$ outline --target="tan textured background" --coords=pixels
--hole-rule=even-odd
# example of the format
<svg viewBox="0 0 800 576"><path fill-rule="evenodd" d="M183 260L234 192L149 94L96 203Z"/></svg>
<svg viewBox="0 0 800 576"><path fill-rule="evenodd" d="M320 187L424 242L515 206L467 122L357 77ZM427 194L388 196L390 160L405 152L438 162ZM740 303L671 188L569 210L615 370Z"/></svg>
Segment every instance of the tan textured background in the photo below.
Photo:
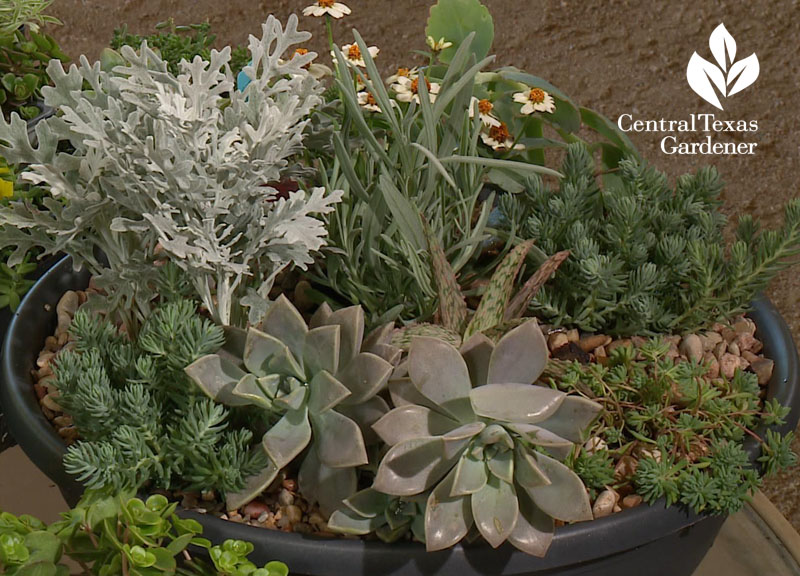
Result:
<svg viewBox="0 0 800 576"><path fill-rule="evenodd" d="M707 163L715 163L728 184L724 194L726 214L749 212L769 226L781 222L783 203L798 195L796 169L800 155L798 135L800 67L797 46L800 39L800 4L790 0L651 2L588 0L580 1L484 0L494 16L496 35L493 49L500 64L512 64L550 80L582 105L596 109L614 119L626 112L642 119L684 119L691 113L715 112L720 119L758 120L759 130L754 134L721 134L720 141L758 141L755 156L666 156L659 150L659 134L632 134L632 138L646 158L673 177ZM108 42L115 26L126 22L131 31L142 33L171 16L180 24L210 20L220 44L244 42L248 34L260 32L259 24L271 12L283 19L309 4L310 0L56 0L52 11L66 24L53 32L72 57L84 53L94 59ZM345 0L354 13L335 26L338 43L350 42L349 29L356 26L367 41L382 48L379 60L386 69L413 62L412 49L424 49L424 27L430 2L421 0ZM737 40L737 60L756 51L761 65L760 77L752 87L724 102L724 113L703 102L685 83L686 64L695 49L709 60L708 36L721 21ZM796 341L800 335L800 267L778 277L769 293L793 329ZM796 527L800 528L800 492L794 471L768 483L766 492ZM308 18L301 25L314 33L313 47L324 53L324 28L321 20ZM699 140L702 135L692 133L686 137Z"/></svg>

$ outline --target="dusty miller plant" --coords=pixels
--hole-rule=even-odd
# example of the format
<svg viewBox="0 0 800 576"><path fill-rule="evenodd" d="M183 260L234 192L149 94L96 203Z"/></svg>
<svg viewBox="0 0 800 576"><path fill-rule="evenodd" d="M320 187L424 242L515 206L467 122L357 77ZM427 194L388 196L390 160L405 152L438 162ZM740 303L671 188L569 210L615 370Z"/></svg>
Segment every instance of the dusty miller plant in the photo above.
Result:
<svg viewBox="0 0 800 576"><path fill-rule="evenodd" d="M311 36L297 30L297 17L290 17L285 29L272 15L263 26L262 38L250 37L249 48L253 62L243 70L252 80L243 92L234 91L235 79L229 67L230 48L211 52L209 60L181 61L179 75L170 74L167 63L144 42L138 51L123 46L121 53L124 64L107 71L83 58L66 72L57 60L47 68L54 87L42 90L47 104L63 112L37 125L38 146L29 143L25 122L14 116L9 124L0 120L0 151L10 162L30 164L24 179L50 188L53 198L45 200L46 211L21 202L0 210L0 245L17 247L9 260L13 264L32 246L41 246L46 253L67 252L76 267L87 266L112 293L112 307L122 309L125 323L134 327L147 315L153 295L154 261L160 248L183 268L217 323L228 324L237 321L237 300L250 287L265 293L276 273L288 265L307 266L312 259L309 253L324 244L325 226L312 215L328 212L341 195L318 188L281 198L270 184L280 180L289 158L302 148L302 134L309 113L320 101L320 84L303 68L315 54L297 55L285 60L283 55ZM72 155L58 151L62 141L74 148Z"/></svg>

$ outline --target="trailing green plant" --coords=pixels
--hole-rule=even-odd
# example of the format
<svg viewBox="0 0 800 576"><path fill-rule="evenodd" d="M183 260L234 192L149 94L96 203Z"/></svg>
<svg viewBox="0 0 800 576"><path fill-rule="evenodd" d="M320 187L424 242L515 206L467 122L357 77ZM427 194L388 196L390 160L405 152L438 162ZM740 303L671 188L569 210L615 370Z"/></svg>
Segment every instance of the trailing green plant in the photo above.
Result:
<svg viewBox="0 0 800 576"><path fill-rule="evenodd" d="M299 190L283 198L272 184L280 180L289 160L302 146L303 131L311 109L320 103L320 84L303 68L315 55L285 54L311 36L297 30L297 17L290 17L285 29L271 16L262 27L262 38L249 37L252 62L243 71L252 80L243 92L234 91L235 80L229 67L231 48L211 52L210 60L182 61L178 77L168 72L167 63L145 43L138 52L127 46L120 51L125 64L107 71L83 58L80 65L66 72L58 61L52 61L47 69L54 86L42 88L46 103L64 113L36 124L37 146L31 146L25 123L14 114L9 124L0 119L0 153L10 162L31 165L20 179L44 186L54 197L44 199L45 211L20 200L0 209L0 246L14 246L8 265L15 265L31 247L38 246L47 254L64 252L72 256L74 267L86 266L109 295L111 312L120 314L129 334L135 334L141 321L150 313L158 259L168 257L183 269L213 318L223 325L244 321L238 301L252 288L265 296L276 274L288 266L305 267L313 261L311 253L324 245L325 225L313 216L329 212L342 194L315 188L309 193ZM69 155L59 152L59 142L68 141L75 150Z"/></svg>
<svg viewBox="0 0 800 576"><path fill-rule="evenodd" d="M709 378L707 364L674 361L666 355L670 345L654 338L637 349L625 346L613 349L605 365L569 363L555 366L560 373L551 380L560 390L578 393L603 405L601 416L591 428L592 446L574 455L569 462L586 484L597 491L610 486L618 489L633 488L649 504L662 497L668 505L684 504L698 513L731 514L740 509L760 483L759 466L768 475L796 463L797 458L791 451L792 432L782 436L767 427L782 424L790 409L775 400L761 402L761 391L755 374L737 370L733 378ZM758 439L762 454L755 463L744 446ZM615 464L624 459L629 462L615 475Z"/></svg>
<svg viewBox="0 0 800 576"><path fill-rule="evenodd" d="M156 32L145 36L130 33L125 25L114 30L110 48L117 51L123 46L140 47L144 41L154 50L158 50L163 60L167 62L170 72L177 77L180 73L179 64L181 60L192 61L196 55L208 62L216 37L211 31L211 25L207 22L189 25L176 25L173 19L155 25ZM230 67L235 77L251 59L246 46L234 46L231 53Z"/></svg>
<svg viewBox="0 0 800 576"><path fill-rule="evenodd" d="M357 490L356 467L368 464L367 445L373 437L369 428L389 407L378 394L385 385L401 352L389 344L391 325L383 326L364 338L364 313L360 307L351 307L332 312L326 305L319 308L309 325L284 295L271 304L259 328L253 327L233 338L227 354L210 354L200 358L185 369L203 392L216 402L231 406L257 406L272 424L262 437L262 446L269 460L262 470L248 479L245 489L227 495L228 509L236 509L256 497L273 482L279 471L303 454L299 475L299 488L309 500L318 502L326 515Z"/></svg>
<svg viewBox="0 0 800 576"><path fill-rule="evenodd" d="M220 347L225 342L222 329L197 314L195 302L178 299L162 305L149 317L135 342L121 335L114 325L79 309L70 327L76 349L59 354L54 372L59 404L71 417L82 439L69 447L64 462L66 470L91 489L113 491L134 490L146 484L153 488L235 491L243 487L247 476L259 470L266 463L261 451L252 448L252 431L234 426L235 414L223 406L215 404L198 392L183 370L186 365Z"/></svg>
<svg viewBox="0 0 800 576"><path fill-rule="evenodd" d="M9 0L0 7L0 108L6 117L14 110L26 119L33 119L43 111L35 101L41 97L40 88L49 82L45 69L48 62L52 59L69 60L67 56L62 52L53 37L39 29L39 23L60 23L57 19L43 13L53 0Z"/></svg>
<svg viewBox="0 0 800 576"><path fill-rule="evenodd" d="M506 333L496 344L481 332L474 335L459 350L437 338L413 338L408 358L388 384L395 408L375 423L373 429L390 448L380 461L372 488L376 492L399 497L427 494L424 522L427 550L441 550L455 545L475 527L494 548L507 541L529 554L544 556L552 539L554 519L570 522L592 519L587 491L579 477L563 463L601 408L598 403L535 384L548 360L547 344L535 320L531 320ZM363 533L378 529L384 522L386 500L375 497L349 500L330 520L329 527L345 532Z"/></svg>
<svg viewBox="0 0 800 576"><path fill-rule="evenodd" d="M501 196L499 204L506 231L535 241L544 254L569 249L572 254L560 270L558 276L532 300L531 311L550 323L618 335L695 331L716 321L729 319L746 309L755 295L800 252L800 199L792 200L786 207L783 228L762 231L749 215L740 218L735 241L727 247L722 234L727 220L720 210L719 194L723 185L714 167L680 177L673 190L664 175L642 161L627 159L620 162L614 184L601 185L591 153L581 144L571 144L561 169L564 175L557 190L548 188L538 177L531 178L522 194Z"/></svg>
<svg viewBox="0 0 800 576"><path fill-rule="evenodd" d="M111 497L88 493L75 507L62 515L62 519L48 526L30 515L15 516L6 512L0 513L0 573L12 576L53 575L111 576L117 574L132 576L152 576L167 575L192 576L288 576L288 567L281 562L273 561L260 568L246 558L254 548L250 542L230 540L215 546L202 536L202 525L191 519L182 519L175 514L177 504L171 503L163 495L152 495L144 501L124 492ZM190 545L207 549L211 562L191 555L188 549ZM62 561L68 558L73 561L71 566Z"/></svg>

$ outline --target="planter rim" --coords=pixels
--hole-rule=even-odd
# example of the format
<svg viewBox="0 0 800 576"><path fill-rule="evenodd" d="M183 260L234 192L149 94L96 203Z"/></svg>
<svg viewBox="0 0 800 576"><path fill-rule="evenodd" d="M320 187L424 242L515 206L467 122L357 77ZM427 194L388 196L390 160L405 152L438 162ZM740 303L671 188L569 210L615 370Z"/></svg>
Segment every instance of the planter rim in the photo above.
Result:
<svg viewBox="0 0 800 576"><path fill-rule="evenodd" d="M370 575L389 574L460 576L472 573L509 576L579 564L620 553L681 531L709 518L675 506L667 508L660 501L651 506L642 505L604 518L557 528L550 550L543 559L529 556L506 544L495 550L484 544L459 545L444 551L428 553L421 544L408 542L387 544L377 541L320 538L250 526L191 511L181 511L182 516L197 519L204 527L204 536L216 541L232 538L248 540L255 544L260 558L284 560L295 572L321 575L356 574ZM11 322L3 344L0 378L0 404L6 412L9 428L24 451L39 468L62 489L68 499L75 499L82 489L64 470L61 461L66 447L41 410L32 386L30 372L39 344L31 347L32 331L48 335L57 301L66 290L83 288L88 282L88 273L73 271L70 258L64 258L41 278L25 297ZM783 433L793 430L800 416L800 363L791 333L775 306L764 298L758 298L749 314L757 324L765 355L775 361L775 369L768 387L767 398L775 398L793 409L786 424L773 429ZM754 441L746 446L754 460L759 449Z"/></svg>

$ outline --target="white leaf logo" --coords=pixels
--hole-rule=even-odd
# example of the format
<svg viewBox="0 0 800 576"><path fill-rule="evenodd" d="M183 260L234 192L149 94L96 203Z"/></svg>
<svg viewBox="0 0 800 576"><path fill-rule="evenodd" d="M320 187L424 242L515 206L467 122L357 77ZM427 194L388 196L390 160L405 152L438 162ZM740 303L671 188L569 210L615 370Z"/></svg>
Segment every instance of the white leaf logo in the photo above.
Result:
<svg viewBox="0 0 800 576"><path fill-rule="evenodd" d="M712 33L709 39L709 46L712 54L717 64L710 62L694 52L687 66L687 80L691 88L706 101L721 110L724 109L719 98L731 96L743 90L755 82L759 74L760 68L757 57L754 53L739 61L735 61L736 51L736 41L721 23Z"/></svg>

